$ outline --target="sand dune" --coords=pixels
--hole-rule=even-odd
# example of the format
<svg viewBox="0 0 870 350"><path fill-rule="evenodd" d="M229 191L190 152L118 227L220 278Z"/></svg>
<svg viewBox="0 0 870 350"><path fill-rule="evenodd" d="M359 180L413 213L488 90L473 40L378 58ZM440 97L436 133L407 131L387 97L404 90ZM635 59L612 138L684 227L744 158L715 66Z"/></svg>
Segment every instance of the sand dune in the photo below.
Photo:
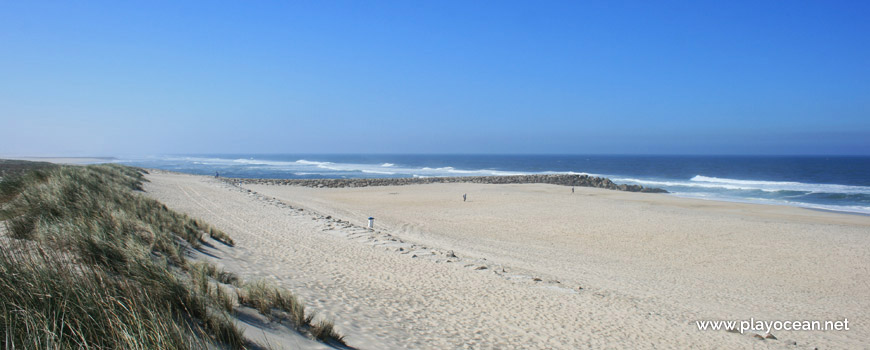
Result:
<svg viewBox="0 0 870 350"><path fill-rule="evenodd" d="M84 165L91 164L108 163L115 159L111 157L3 157L4 159L19 160L38 162L46 162L58 164L73 165Z"/></svg>
<svg viewBox="0 0 870 350"><path fill-rule="evenodd" d="M154 172L145 190L174 209L205 219L235 237L235 248L219 247L214 251L216 261L246 278L264 277L296 292L310 308L333 320L351 346L368 349L525 348L551 349L598 348L747 348L813 347L864 348L869 334L863 323L870 309L868 290L870 255L870 218L793 208L690 200L667 196L580 188L572 195L567 187L548 185L441 184L347 189L317 189L285 186L251 185L241 189L208 177ZM777 340L759 340L748 334L697 330L695 320L747 319L768 320L824 320L850 318L851 331L774 331ZM374 232L363 228L367 216L377 217ZM468 193L469 202L462 202L461 194Z"/></svg>

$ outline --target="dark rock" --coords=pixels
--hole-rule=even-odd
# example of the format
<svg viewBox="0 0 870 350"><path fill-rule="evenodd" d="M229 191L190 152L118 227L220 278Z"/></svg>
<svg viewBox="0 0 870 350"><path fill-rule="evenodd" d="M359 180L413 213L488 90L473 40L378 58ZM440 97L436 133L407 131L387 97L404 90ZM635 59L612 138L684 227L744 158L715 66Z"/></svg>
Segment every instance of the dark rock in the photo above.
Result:
<svg viewBox="0 0 870 350"><path fill-rule="evenodd" d="M666 190L657 188L642 188L640 192L649 193L668 193Z"/></svg>
<svg viewBox="0 0 870 350"><path fill-rule="evenodd" d="M442 183L469 183L492 184L510 184L541 183L568 186L591 187L632 192L655 193L667 193L666 189L648 188L638 185L617 185L607 178L593 177L586 175L552 174L550 175L524 175L502 176L451 177L411 178L344 179L244 179L222 178L231 183L246 183L281 185L291 185L308 187L325 188L362 187Z"/></svg>

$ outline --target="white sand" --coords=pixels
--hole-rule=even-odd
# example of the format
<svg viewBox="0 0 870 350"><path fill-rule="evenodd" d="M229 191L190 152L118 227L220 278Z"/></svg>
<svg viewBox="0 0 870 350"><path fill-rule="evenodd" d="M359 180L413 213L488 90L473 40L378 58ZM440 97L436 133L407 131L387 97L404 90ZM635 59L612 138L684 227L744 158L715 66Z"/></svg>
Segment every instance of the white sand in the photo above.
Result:
<svg viewBox="0 0 870 350"><path fill-rule="evenodd" d="M209 177L156 173L148 176L147 193L175 209L203 219L228 232L238 242L235 248L218 247L218 262L247 279L266 278L293 290L311 309L334 321L351 346L369 349L527 348L560 349L616 347L621 348L792 348L791 340L800 348L864 348L868 343L867 317L870 312L870 217L830 213L794 208L682 199L660 194L642 194L581 188L573 196L567 187L548 185L441 184L349 189L323 189L262 185L244 186L263 195L246 193ZM850 320L850 331L774 331L779 340L757 340L749 334L697 330L695 320L750 319L764 320ZM375 216L377 232L363 230L367 216ZM461 202L462 193L469 193L469 202ZM459 258L444 255L452 249ZM354 227L336 219L350 220Z"/></svg>

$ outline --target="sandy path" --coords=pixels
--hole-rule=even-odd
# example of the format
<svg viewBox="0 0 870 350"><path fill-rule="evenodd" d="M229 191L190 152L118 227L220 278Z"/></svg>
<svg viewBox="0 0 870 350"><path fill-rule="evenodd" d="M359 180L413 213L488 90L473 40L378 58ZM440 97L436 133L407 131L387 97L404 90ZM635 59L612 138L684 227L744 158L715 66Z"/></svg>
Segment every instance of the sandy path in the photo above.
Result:
<svg viewBox="0 0 870 350"><path fill-rule="evenodd" d="M867 296L868 240L866 218L823 215L794 218L790 212L749 216L742 207L692 209L683 199L672 203L647 202L651 195L633 198L613 197L613 191L579 190L573 198L553 199L562 187L542 185L430 185L367 189L321 190L275 186L249 186L256 191L277 197L294 208L236 189L208 177L154 173L146 187L149 194L173 208L201 218L228 232L238 242L235 248L222 248L216 255L224 265L248 278L263 277L295 291L311 309L334 321L352 346L371 349L394 348L444 349L449 348L686 348L787 347L791 339L803 346L861 347L868 334L860 323L870 309ZM853 320L853 332L790 332L773 341L720 331L698 331L693 322L698 319L783 318L832 319L845 316ZM334 219L345 219L361 225L367 215L376 215L381 232L370 232ZM455 201L456 192L471 194L468 204ZM444 255L451 248L459 258Z"/></svg>

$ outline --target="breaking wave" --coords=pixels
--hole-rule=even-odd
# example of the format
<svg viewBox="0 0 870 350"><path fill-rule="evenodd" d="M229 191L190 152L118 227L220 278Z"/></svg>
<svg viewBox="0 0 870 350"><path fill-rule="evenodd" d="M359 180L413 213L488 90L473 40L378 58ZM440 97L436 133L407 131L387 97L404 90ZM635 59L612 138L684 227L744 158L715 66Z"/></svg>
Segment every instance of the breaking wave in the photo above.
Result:
<svg viewBox="0 0 870 350"><path fill-rule="evenodd" d="M583 164L559 167L562 171L552 170L556 164L532 158L522 160L530 162L499 162L488 160L481 162L471 162L462 159L440 158L435 161L382 157L376 161L345 161L352 158L325 158L334 161L318 161L290 155L264 159L256 156L244 158L211 156L199 157L153 157L145 159L118 161L133 165L200 174L214 174L217 170L222 175L233 177L272 178L341 178L396 177L500 176L538 174L573 174L606 177L618 184L630 184L662 188L677 196L707 199L797 206L828 210L865 213L870 213L870 186L821 183L743 179L710 176L701 174L683 178L676 175L661 177L642 175L625 175L638 173L631 170L632 164L627 163L624 169L614 171L615 175L576 172L569 169L583 170ZM500 168L487 168L481 164L492 165Z"/></svg>

